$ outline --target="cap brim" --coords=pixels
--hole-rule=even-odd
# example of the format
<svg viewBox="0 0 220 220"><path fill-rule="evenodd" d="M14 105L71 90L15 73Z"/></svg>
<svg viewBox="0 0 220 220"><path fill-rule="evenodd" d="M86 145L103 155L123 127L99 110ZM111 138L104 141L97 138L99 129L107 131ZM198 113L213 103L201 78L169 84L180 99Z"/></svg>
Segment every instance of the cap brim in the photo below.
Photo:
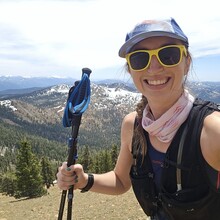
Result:
<svg viewBox="0 0 220 220"><path fill-rule="evenodd" d="M146 33L141 33L137 35L136 35L127 41L123 44L119 51L119 55L120 57L125 58L125 56L128 52L129 53L133 46L141 41L151 37L156 37L161 36L170 37L172 38L181 40L188 44L188 40L187 42L186 38L176 35L178 34L168 32L160 31L154 31Z"/></svg>

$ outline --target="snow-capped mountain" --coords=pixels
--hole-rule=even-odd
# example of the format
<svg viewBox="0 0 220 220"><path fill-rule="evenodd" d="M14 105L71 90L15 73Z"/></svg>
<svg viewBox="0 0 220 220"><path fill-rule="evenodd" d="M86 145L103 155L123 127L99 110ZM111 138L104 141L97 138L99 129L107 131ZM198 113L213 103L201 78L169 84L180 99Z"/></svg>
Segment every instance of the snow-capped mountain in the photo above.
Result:
<svg viewBox="0 0 220 220"><path fill-rule="evenodd" d="M106 86L98 85L91 82L91 103L90 105L93 110L107 109L114 108L124 108L129 110L137 103L141 96L138 92L134 91L133 92L119 87L114 87L114 88ZM24 102L32 105L38 107L50 109L56 112L60 112L65 107L65 103L69 92L70 86L65 84L61 84L37 91L25 95L19 96L15 99L9 99L1 101L0 104L1 105L9 106L15 110L18 110L14 105L19 102Z"/></svg>
<svg viewBox="0 0 220 220"><path fill-rule="evenodd" d="M62 125L62 119L65 106L69 91L71 86L66 84L61 84L59 85L53 86L22 95L21 94L7 99L0 100L0 123L13 125L13 128L25 129L23 131L33 135L38 135L45 138L63 142L66 140L67 130ZM123 117L128 113L135 110L137 104L141 97L134 87L119 83L109 84L100 84L91 83L91 99L90 104L87 110L83 115L81 126L81 142L85 145L102 147L107 144L115 143L119 144L120 128ZM195 96L220 103L220 83L192 83L188 85Z"/></svg>
<svg viewBox="0 0 220 220"><path fill-rule="evenodd" d="M89 107L92 111L97 111L106 109L110 110L115 110L119 109L123 112L128 112L135 109L135 104L139 101L141 97L140 93L137 92L135 88L121 83L107 84L100 84L91 83L91 103ZM13 98L9 99L2 99L0 103L1 106L5 106L10 109L14 111L19 111L18 105L22 103L25 105L30 105L32 109L37 108L41 108L45 111L49 111L59 115L63 112L70 88L72 86L65 84L61 84L38 90L33 92L22 95L19 95ZM191 82L188 86L194 95L204 99L207 99L215 102L220 103L220 83L205 83Z"/></svg>
<svg viewBox="0 0 220 220"><path fill-rule="evenodd" d="M69 85L61 84L29 93L24 95L19 95L16 97L0 101L0 109L2 113L0 115L0 121L11 124L17 125L18 127L27 126L28 132L37 135L40 131L40 135L50 138L51 134L57 140L66 140L65 138L67 130L62 127L62 119L70 87ZM81 128L82 134L86 134L88 135L82 135L81 139L84 144L88 144L94 146L100 146L107 142L110 143L119 143L120 127L123 117L128 113L135 110L136 104L139 100L141 96L135 91L130 91L119 86L104 86L91 83L91 99L90 104L82 119ZM46 127L47 132L42 132L42 126Z"/></svg>

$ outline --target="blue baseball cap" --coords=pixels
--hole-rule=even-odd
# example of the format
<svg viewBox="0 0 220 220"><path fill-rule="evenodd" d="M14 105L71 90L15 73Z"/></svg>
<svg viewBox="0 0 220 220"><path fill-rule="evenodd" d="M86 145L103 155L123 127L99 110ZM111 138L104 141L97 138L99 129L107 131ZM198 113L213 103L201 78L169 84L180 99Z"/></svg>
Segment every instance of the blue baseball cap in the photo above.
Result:
<svg viewBox="0 0 220 220"><path fill-rule="evenodd" d="M156 20L145 20L142 22L137 24L126 36L125 42L121 47L119 51L119 56L123 58L124 58L127 53L129 53L133 46L143 40L151 37L164 36L165 36L181 40L188 46L188 39L186 35L183 32L177 23L173 18L168 18L170 19Z"/></svg>

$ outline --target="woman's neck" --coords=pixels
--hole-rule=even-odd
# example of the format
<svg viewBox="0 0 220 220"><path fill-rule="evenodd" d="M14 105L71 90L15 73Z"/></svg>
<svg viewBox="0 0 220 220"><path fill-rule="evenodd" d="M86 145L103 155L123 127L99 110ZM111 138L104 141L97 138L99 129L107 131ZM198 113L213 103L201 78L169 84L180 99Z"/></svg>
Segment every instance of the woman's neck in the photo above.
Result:
<svg viewBox="0 0 220 220"><path fill-rule="evenodd" d="M182 94L182 93L179 94L175 96L177 97L173 97L169 99L163 100L148 100L148 105L152 114L153 114L155 120L159 118L175 104L178 100Z"/></svg>

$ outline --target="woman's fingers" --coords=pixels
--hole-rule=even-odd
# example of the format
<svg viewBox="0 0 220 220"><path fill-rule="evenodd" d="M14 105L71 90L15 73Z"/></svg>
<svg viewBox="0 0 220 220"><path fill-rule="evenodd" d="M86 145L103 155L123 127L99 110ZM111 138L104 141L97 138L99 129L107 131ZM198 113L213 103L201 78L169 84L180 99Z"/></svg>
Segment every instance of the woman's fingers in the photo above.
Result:
<svg viewBox="0 0 220 220"><path fill-rule="evenodd" d="M61 167L59 167L57 175L57 183L59 188L63 190L67 190L68 189L73 185L77 184L81 178L79 177L82 177L83 171L82 166L79 164L72 165L69 167L67 167L67 163L65 162L64 162Z"/></svg>

